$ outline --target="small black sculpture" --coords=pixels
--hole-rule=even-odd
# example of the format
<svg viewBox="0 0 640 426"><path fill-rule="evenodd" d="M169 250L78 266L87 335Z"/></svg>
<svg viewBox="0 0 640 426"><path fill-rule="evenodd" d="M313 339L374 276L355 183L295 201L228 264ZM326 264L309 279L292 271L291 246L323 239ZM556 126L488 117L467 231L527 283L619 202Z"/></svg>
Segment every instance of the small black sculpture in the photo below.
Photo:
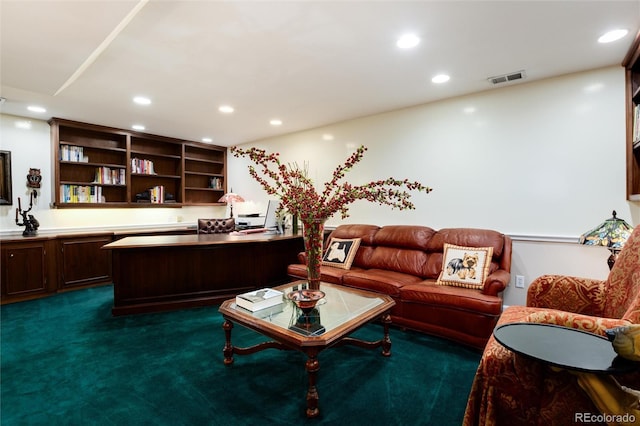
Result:
<svg viewBox="0 0 640 426"><path fill-rule="evenodd" d="M24 230L22 235L26 237L32 236L36 236L39 223L36 218L32 215L28 214L31 210L33 206L33 197L35 190L30 194L30 202L28 210L22 210L21 205L21 200L18 196L18 208L16 208L16 225L21 226L25 226L25 230ZM22 216L22 223L19 223L18 215Z"/></svg>

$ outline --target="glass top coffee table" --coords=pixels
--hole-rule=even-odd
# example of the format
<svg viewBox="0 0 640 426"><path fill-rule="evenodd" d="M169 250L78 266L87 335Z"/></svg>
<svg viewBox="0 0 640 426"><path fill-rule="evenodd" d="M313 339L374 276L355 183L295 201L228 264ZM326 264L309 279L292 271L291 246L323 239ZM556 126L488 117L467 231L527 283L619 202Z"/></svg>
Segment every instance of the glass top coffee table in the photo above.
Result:
<svg viewBox="0 0 640 426"><path fill-rule="evenodd" d="M305 366L308 375L307 406L306 411L307 417L315 417L319 415L318 402L319 398L316 386L317 373L320 367L317 355L326 348L348 344L371 349L381 347L383 356L391 356L391 341L389 336L390 310L395 304L392 297L376 293L322 282L320 288L325 294L325 298L320 300L307 319L311 319L314 327L301 326L303 312L285 297L290 292L301 288L307 281L297 281L276 288L284 293L283 303L278 307L252 312L237 306L234 299L227 300L220 306L219 311L225 320L223 324L226 340L223 352L225 365L231 365L234 361L234 355L242 355L251 354L269 348L297 350L307 355ZM271 339L250 347L235 347L231 341L231 332L235 323L256 331ZM366 324L380 318L383 324L383 336L379 341L370 342L348 337L351 333Z"/></svg>

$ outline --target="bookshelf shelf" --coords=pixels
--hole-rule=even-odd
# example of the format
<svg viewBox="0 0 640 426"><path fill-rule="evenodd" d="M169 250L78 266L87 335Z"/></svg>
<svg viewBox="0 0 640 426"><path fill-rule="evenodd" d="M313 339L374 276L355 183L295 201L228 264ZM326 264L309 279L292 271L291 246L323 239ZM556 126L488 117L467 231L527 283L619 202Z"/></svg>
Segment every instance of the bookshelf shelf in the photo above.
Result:
<svg viewBox="0 0 640 426"><path fill-rule="evenodd" d="M218 146L166 137L56 118L50 120L55 180L55 193L54 206L66 208L125 207L180 207L184 205L214 205L226 189L226 148ZM96 193L101 202L78 202L77 192L83 193L85 189L77 187L88 187L91 194ZM158 191L172 202L138 202L153 190Z"/></svg>
<svg viewBox="0 0 640 426"><path fill-rule="evenodd" d="M627 180L627 199L630 201L640 201L640 31L636 37L623 62L625 68L626 86L626 124L627 130L626 134Z"/></svg>

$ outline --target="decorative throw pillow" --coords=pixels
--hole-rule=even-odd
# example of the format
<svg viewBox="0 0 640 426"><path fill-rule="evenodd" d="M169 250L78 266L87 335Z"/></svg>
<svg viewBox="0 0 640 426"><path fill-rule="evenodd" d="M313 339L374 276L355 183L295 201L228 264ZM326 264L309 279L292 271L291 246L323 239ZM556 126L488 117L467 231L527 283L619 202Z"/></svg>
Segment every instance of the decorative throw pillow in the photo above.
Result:
<svg viewBox="0 0 640 426"><path fill-rule="evenodd" d="M488 275L493 253L493 247L464 247L445 243L442 269L439 277L437 281L437 285L447 285L479 289L483 287L484 282Z"/></svg>
<svg viewBox="0 0 640 426"><path fill-rule="evenodd" d="M345 239L335 238L331 238L321 263L326 266L330 266L345 269L350 269L361 241L361 238Z"/></svg>

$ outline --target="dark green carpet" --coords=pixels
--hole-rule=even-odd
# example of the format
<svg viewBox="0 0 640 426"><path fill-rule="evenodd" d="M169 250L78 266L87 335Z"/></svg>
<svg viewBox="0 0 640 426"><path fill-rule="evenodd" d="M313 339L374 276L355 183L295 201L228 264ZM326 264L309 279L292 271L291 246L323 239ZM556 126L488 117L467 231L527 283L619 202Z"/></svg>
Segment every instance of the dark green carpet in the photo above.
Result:
<svg viewBox="0 0 640 426"><path fill-rule="evenodd" d="M115 318L111 316L112 286L105 286L60 294L46 299L1 306L1 360L1 425L261 425L338 424L361 425L460 425L469 391L480 356L479 352L442 340L417 333L391 329L392 356L386 359L378 352L350 346L326 350L320 354L318 385L321 415L318 419L306 420L304 401L307 383L303 354L293 351L268 350L248 356L237 356L233 367L225 367L222 361L223 333L221 316L214 307ZM242 346L263 340L258 334L236 325L233 336L235 344ZM358 337L373 340L381 337L382 327L372 323L356 333Z"/></svg>

